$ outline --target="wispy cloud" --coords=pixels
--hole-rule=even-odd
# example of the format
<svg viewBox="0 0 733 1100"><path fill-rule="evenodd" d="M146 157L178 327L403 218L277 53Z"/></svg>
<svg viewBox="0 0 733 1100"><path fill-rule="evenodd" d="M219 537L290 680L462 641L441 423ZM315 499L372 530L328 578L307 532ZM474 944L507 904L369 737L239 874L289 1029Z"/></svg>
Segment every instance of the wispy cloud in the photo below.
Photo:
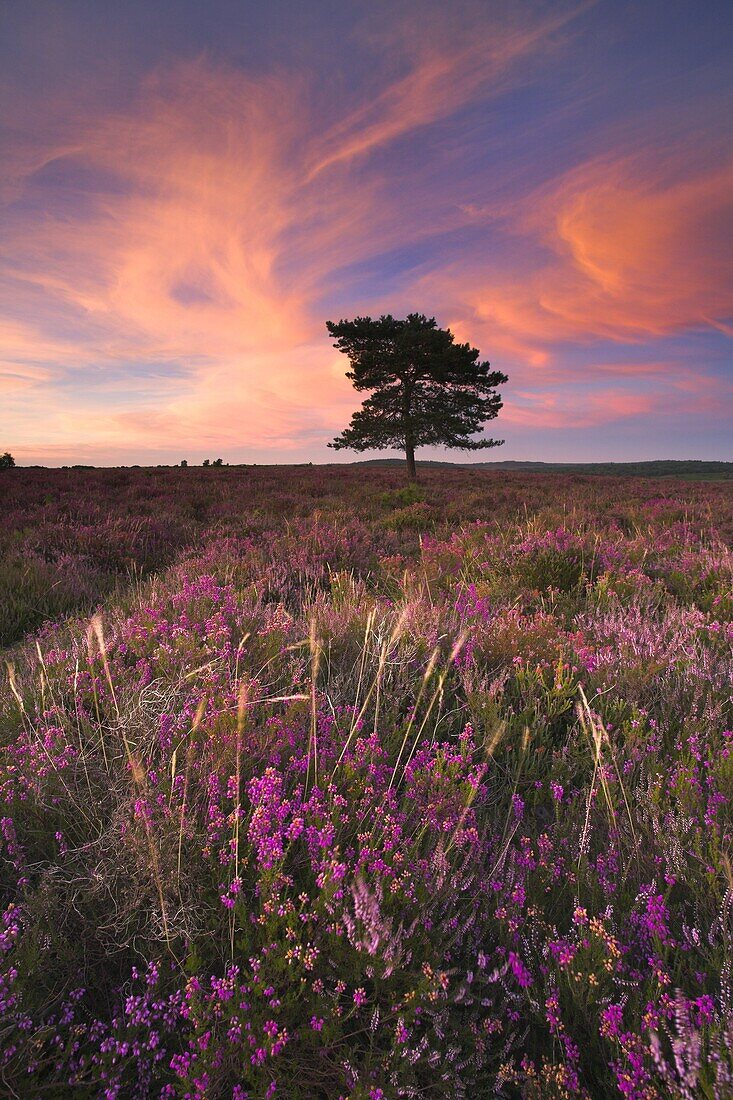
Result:
<svg viewBox="0 0 733 1100"><path fill-rule="evenodd" d="M54 372L97 369L102 375L116 360L183 361L189 365L183 378L173 379L164 407L121 412L78 425L76 430L111 439L123 433L131 448L153 434L162 448L196 434L221 439L224 446L269 446L278 451L299 445L308 423L333 424L347 397L342 368L322 335L323 318L315 315L313 303L335 267L373 256L399 239L410 241L410 220L390 205L378 176L355 183L346 172L329 181L324 170L451 112L503 75L517 56L533 50L563 21L556 17L524 32L484 26L483 39L453 50L446 42L408 60L408 73L385 85L373 103L348 109L341 119L338 104L329 105L335 121L324 129L314 112L308 74L279 70L254 76L206 57L161 66L145 80L132 107L123 113L101 109L65 125L74 140L29 150L5 164L6 240L2 270L8 289L4 306L9 315L1 349L7 375L45 383ZM30 359L44 368L21 372Z"/></svg>
<svg viewBox="0 0 733 1100"><path fill-rule="evenodd" d="M366 154L420 128L450 116L479 97L494 96L513 84L527 82L527 68L523 73L516 67L551 48L555 35L590 4L558 4L546 15L537 7L529 20L485 20L485 10L475 6L464 8L461 19L448 9L438 10L416 34L416 7L409 7L407 17L388 20L382 34L371 32L372 42L382 48L383 56L402 52L406 72L392 80L330 127L316 144L308 178L312 179L328 167Z"/></svg>
<svg viewBox="0 0 733 1100"><path fill-rule="evenodd" d="M636 341L694 329L714 328L727 333L733 310L733 157L725 162L689 163L689 150L650 149L645 157L627 156L623 149L580 165L515 203L510 212L502 211L506 232L535 248L517 247L513 271L505 268L489 275L474 255L433 277L445 282L445 290L469 304L477 318L493 324L513 350L537 351L539 366L549 345L563 341L601 339ZM482 221L490 212L482 209L477 216Z"/></svg>
<svg viewBox="0 0 733 1100"><path fill-rule="evenodd" d="M662 377L674 390L689 375L664 361L604 367L603 345L637 344L702 328L728 334L733 315L731 213L733 162L650 146L643 156L619 145L602 156L576 156L571 167L530 173L520 193L506 194L519 169L497 155L509 146L474 114L505 98L512 110L543 68L566 64L578 21L590 6L529 5L521 14L466 3L458 20L437 4L416 32L414 6L385 8L384 20L356 23L352 36L367 51L356 80L322 84L319 73L271 58L256 71L212 52L156 62L128 102L114 104L86 87L76 107L72 93L41 122L28 104L17 104L0 178L4 238L0 268L0 392L9 398L9 440L21 455L76 444L104 454L169 453L186 444L232 452L298 453L337 430L354 402L340 356L329 347L322 322L347 299L351 312L394 308L383 290L388 274L395 307L426 308L508 367L518 394L506 404L506 424L598 424L664 410ZM578 379L561 357L566 342L592 349L584 368L597 384L568 402L548 390ZM368 286L353 273L358 265L372 265ZM421 244L420 260L392 259ZM443 136L433 148L424 136L432 126Z"/></svg>

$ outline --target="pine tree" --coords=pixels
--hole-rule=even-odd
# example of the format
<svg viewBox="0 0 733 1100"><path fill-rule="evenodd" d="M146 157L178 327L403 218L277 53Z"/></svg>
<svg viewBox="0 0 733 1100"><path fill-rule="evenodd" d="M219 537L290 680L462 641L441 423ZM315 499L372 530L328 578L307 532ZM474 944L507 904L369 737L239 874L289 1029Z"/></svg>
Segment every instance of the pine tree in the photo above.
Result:
<svg viewBox="0 0 733 1100"><path fill-rule="evenodd" d="M373 391L353 415L349 427L328 445L335 449L365 450L398 447L405 450L409 480L416 481L415 450L418 446L441 444L451 448L474 450L500 445L503 441L491 439L472 439L485 422L496 417L503 404L494 387L509 381L503 373L489 371L490 363L479 361L479 350L456 342L450 330L437 328L436 320L414 312L402 321L385 314L378 319L367 317L325 323L338 349L347 355L352 368L346 373L358 391Z"/></svg>

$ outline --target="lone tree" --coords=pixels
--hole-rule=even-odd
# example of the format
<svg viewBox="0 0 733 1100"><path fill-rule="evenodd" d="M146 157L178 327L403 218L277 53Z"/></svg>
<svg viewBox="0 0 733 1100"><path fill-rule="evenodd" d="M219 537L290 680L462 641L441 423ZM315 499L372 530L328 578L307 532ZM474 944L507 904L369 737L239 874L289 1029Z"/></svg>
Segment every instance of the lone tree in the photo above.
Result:
<svg viewBox="0 0 733 1100"><path fill-rule="evenodd" d="M346 373L358 391L373 391L353 415L349 427L328 445L335 449L365 450L404 447L409 481L416 481L415 450L418 446L437 444L471 451L501 445L502 440L469 438L500 411L503 402L494 387L507 382L507 376L497 371L489 372L490 363L479 361L479 350L466 343L458 344L450 330L437 328L436 320L413 312L403 321L384 314L378 320L366 317L325 323L336 347L347 355L352 368Z"/></svg>
<svg viewBox="0 0 733 1100"><path fill-rule="evenodd" d="M6 469L14 467L16 465L14 457L8 452L3 453L5 454L0 455L0 469Z"/></svg>

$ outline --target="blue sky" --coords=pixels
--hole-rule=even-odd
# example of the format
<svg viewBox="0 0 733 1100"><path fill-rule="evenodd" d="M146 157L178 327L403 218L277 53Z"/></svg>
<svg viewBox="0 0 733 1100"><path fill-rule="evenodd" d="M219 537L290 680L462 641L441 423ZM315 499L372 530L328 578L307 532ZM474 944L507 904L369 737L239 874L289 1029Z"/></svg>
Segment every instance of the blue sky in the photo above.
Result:
<svg viewBox="0 0 733 1100"><path fill-rule="evenodd" d="M534 3L354 3L138 2L24 0L0 12L0 204L0 445L22 462L169 462L218 454L230 461L348 461L325 447L360 403L326 334L325 319L415 310L433 315L509 376L501 415L487 433L506 440L504 448L477 458L578 460L668 457L733 458L733 7L728 3L658 2Z"/></svg>

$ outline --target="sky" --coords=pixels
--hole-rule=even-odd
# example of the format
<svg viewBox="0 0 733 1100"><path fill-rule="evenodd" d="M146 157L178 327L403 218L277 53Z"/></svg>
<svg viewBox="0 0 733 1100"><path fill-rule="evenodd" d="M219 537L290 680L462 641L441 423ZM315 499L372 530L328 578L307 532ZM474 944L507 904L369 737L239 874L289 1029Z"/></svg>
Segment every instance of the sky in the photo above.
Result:
<svg viewBox="0 0 733 1100"><path fill-rule="evenodd" d="M716 0L371 1L331 0L5 0L0 9L0 451L10 450L19 464L153 464L221 457L228 462L348 461L359 456L326 448L363 400L344 376L349 362L332 346L324 321L365 315L426 313L508 375L502 412L485 433L505 440L502 449L473 453L423 449L422 458L573 461L673 458L733 459L733 4Z"/></svg>

